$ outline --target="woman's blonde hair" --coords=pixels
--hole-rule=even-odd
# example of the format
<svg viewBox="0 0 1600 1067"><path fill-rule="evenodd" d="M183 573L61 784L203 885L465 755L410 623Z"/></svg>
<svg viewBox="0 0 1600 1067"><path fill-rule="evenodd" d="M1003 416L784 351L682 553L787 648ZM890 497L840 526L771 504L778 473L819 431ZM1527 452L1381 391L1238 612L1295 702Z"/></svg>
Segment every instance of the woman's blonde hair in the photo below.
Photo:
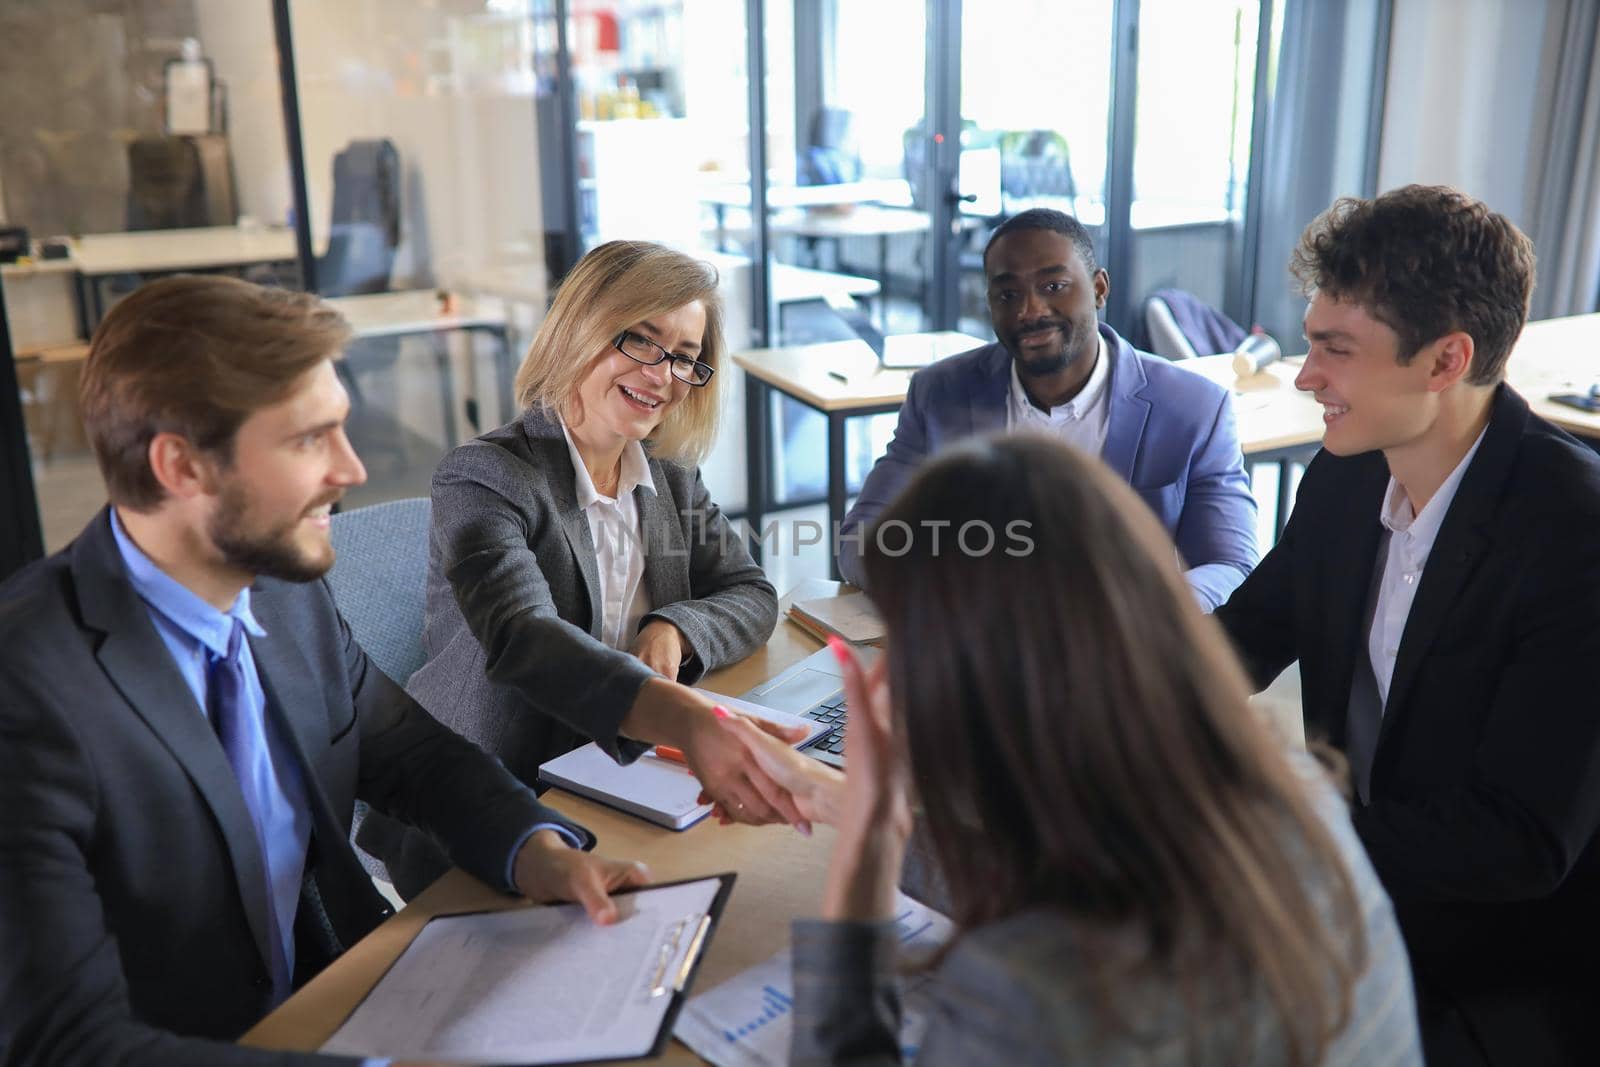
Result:
<svg viewBox="0 0 1600 1067"><path fill-rule="evenodd" d="M564 279L515 377L517 402L525 409L537 405L554 412L576 399L580 384L598 360L606 356L619 333L655 316L668 313L698 299L705 309L706 324L698 358L720 371L723 360L722 309L715 267L653 242L612 240L589 251ZM691 464L703 461L715 440L719 410L719 375L704 387L690 388L686 397L668 411L648 442L652 455Z"/></svg>

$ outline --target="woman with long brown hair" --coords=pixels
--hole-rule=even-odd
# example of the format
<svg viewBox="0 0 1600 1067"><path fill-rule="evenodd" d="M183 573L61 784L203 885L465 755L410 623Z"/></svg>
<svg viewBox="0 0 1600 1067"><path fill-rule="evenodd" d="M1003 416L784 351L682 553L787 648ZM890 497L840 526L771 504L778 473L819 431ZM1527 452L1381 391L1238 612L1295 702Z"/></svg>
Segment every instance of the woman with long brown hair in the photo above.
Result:
<svg viewBox="0 0 1600 1067"><path fill-rule="evenodd" d="M1132 491L1094 460L1042 436L976 441L929 464L869 531L865 567L888 633L885 653L866 669L842 647L851 715L847 774L841 776L730 718L725 723L810 818L839 828L820 920L795 925L795 1063L894 1063L900 1058L891 911L916 802L959 932L925 984L930 1024L917 1062L1274 1065L1421 1063L1409 971L1390 905L1351 831L1341 799L1309 756L1291 756L1248 707L1246 682L1219 629L1192 603L1170 542Z"/></svg>

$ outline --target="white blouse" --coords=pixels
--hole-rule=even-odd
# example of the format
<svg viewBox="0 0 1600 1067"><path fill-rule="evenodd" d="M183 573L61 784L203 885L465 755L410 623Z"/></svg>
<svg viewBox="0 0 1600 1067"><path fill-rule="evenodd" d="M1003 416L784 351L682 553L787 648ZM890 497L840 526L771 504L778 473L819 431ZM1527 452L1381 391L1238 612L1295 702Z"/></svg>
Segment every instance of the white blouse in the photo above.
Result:
<svg viewBox="0 0 1600 1067"><path fill-rule="evenodd" d="M600 638L608 647L630 652L642 617L652 609L643 578L645 563L645 546L633 490L640 487L653 494L657 492L641 443L629 442L622 452L617 497L600 495L564 422L562 428L574 469L577 504L585 514L596 552L602 612Z"/></svg>

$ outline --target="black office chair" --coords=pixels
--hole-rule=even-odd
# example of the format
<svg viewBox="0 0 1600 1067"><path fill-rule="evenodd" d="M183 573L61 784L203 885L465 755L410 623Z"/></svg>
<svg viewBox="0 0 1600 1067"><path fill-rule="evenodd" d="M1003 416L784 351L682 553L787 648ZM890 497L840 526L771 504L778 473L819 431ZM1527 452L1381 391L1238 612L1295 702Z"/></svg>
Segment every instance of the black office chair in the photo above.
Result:
<svg viewBox="0 0 1600 1067"><path fill-rule="evenodd" d="M321 295L334 298L388 292L400 236L400 161L394 143L387 139L353 141L335 155L333 162L333 191L328 246L316 263L316 284ZM348 347L338 369L356 410L369 407L362 381L391 371L398 359L399 338L358 339ZM404 453L398 443L374 440L370 443L391 452Z"/></svg>
<svg viewBox="0 0 1600 1067"><path fill-rule="evenodd" d="M353 141L333 157L333 197L328 248L317 264L318 290L325 296L347 296L388 291L396 252L400 239L400 163L394 143L387 139Z"/></svg>
<svg viewBox="0 0 1600 1067"><path fill-rule="evenodd" d="M190 228L234 224L237 214L237 201L227 138L221 134L145 136L129 142L127 150L129 177L127 229L133 231Z"/></svg>

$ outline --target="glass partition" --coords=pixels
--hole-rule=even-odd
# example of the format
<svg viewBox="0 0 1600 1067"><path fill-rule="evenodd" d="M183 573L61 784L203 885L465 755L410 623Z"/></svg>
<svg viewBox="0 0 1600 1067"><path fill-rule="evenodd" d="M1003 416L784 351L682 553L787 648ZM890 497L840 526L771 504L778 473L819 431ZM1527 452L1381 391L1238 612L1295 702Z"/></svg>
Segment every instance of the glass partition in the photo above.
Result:
<svg viewBox="0 0 1600 1067"><path fill-rule="evenodd" d="M352 404L350 437L367 464L369 481L346 496L350 506L427 493L432 470L449 447L515 417L510 380L530 332L542 317L552 287L548 254L559 247L559 219L546 220L545 183L562 181L542 166L539 121L560 122L552 100L554 25L548 5L526 0L291 0L290 13L316 289L343 310L359 334L340 367Z"/></svg>
<svg viewBox="0 0 1600 1067"><path fill-rule="evenodd" d="M992 340L981 261L983 242L1000 220L1032 207L1051 207L1075 216L1089 229L1103 255L1105 246L1108 131L1111 103L1112 5L1093 0L996 0L986 5L963 4L961 84L963 162L992 153L999 176L999 200L982 227L968 234L960 264L960 329ZM997 24L1027 27L1027 32L1010 34L1004 49L983 46Z"/></svg>
<svg viewBox="0 0 1600 1067"><path fill-rule="evenodd" d="M107 308L146 279L182 270L226 272L273 284L299 284L290 219L291 181L285 142L270 3L228 0L60 0L56 3L0 6L0 78L9 105L0 112L0 226L26 232L16 261L0 263L0 272L47 552L65 545L104 502L104 490L75 409L77 380L89 335Z"/></svg>
<svg viewBox="0 0 1600 1067"><path fill-rule="evenodd" d="M1131 210L1133 262L1116 281L1132 289L1136 314L1144 316L1143 302L1158 290L1178 289L1215 310L1242 314L1243 294L1228 283L1239 276L1251 141L1260 3L1256 0L1141 0L1137 108L1133 164L1134 194Z"/></svg>

